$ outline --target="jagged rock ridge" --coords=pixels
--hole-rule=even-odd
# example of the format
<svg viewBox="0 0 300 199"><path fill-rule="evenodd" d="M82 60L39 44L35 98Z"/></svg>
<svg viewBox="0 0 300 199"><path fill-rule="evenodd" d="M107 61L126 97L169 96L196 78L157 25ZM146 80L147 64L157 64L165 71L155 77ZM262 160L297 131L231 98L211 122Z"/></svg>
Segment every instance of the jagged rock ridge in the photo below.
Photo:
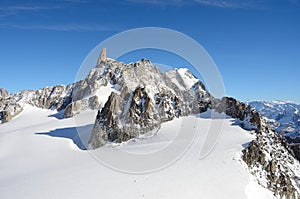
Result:
<svg viewBox="0 0 300 199"><path fill-rule="evenodd" d="M284 198L289 199L300 198L299 191L299 186L300 180L299 175L300 169L300 165L284 138L273 131L266 121L258 112L248 105L242 102L240 102L232 98L224 98L215 107L218 112L224 112L224 107L226 114L234 118L237 118L243 128L249 130L253 130L256 135L256 139L249 143L247 147L242 152L242 159L247 165L250 171L262 186L271 190L277 198Z"/></svg>
<svg viewBox="0 0 300 199"><path fill-rule="evenodd" d="M202 83L186 69L178 69L172 70L164 74L148 60L144 59L138 62L129 64L118 63L113 60L108 59L96 67L96 70L103 70L103 76L107 77L114 88L118 88L119 95L113 91L104 106L98 113L89 143L89 147L93 149L100 147L107 142L121 142L126 141L139 135L159 127L161 123L171 120L176 117L185 116L206 111L211 106L212 96L206 90Z"/></svg>
<svg viewBox="0 0 300 199"><path fill-rule="evenodd" d="M100 75L98 70L94 69L95 70L91 70L87 77L83 80L77 82L66 86L62 85L53 86L42 88L38 90L24 90L15 94L8 93L5 89L0 89L0 124L10 121L14 117L21 113L25 105L30 105L46 109L55 109L63 112L63 117L65 118L72 117L77 114L84 110L91 109L95 110L99 108L99 106L103 106L109 95L111 90L113 90L108 80ZM103 51L100 56L98 61L99 63L104 61L106 55ZM101 86L101 92L98 91Z"/></svg>
<svg viewBox="0 0 300 199"><path fill-rule="evenodd" d="M292 102L276 101L269 102L263 101L255 101L248 104L256 109L261 115L265 117L268 123L276 132L282 136L284 136L288 143L290 147L293 151L297 159L300 160L300 105Z"/></svg>

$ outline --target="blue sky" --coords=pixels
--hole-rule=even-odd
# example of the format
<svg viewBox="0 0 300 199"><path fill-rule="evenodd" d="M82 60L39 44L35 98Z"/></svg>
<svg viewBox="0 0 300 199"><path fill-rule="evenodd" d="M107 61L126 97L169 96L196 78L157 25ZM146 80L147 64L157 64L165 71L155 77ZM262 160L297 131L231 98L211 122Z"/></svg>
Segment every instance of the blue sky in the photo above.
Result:
<svg viewBox="0 0 300 199"><path fill-rule="evenodd" d="M151 26L169 28L179 31L191 37L200 43L211 56L217 65L223 78L227 95L235 97L241 100L289 100L300 102L300 77L300 0L294 0L167 0L163 1L155 0L94 1L84 0L71 0L19 1L1 0L0 5L0 63L1 71L0 86L14 92L24 89L35 89L50 85L67 84L74 81L77 70L88 53L100 42L115 34L128 29ZM163 60L163 57L146 50L143 57L149 57L154 62L164 62L175 67L182 67L182 62ZM133 62L142 53L132 56Z"/></svg>

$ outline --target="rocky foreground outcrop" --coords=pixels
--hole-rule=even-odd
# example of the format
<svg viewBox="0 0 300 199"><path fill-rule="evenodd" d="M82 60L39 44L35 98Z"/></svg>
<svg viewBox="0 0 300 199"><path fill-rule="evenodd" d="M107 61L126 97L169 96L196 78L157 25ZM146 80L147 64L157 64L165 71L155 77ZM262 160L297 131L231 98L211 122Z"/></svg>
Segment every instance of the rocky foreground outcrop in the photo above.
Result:
<svg viewBox="0 0 300 199"><path fill-rule="evenodd" d="M288 142L289 146L293 151L297 160L300 160L300 105L292 102L278 101L267 102L265 101L255 101L248 104L256 109L262 116L266 118L268 124L279 134L285 137L286 141Z"/></svg>
<svg viewBox="0 0 300 199"><path fill-rule="evenodd" d="M239 123L239 125L243 128L247 130L255 130L259 131L262 130L262 119L259 113L256 111L250 106L233 98L227 97L225 97L220 100L215 100L214 104L213 109L220 113L224 112L227 115L232 117L238 119Z"/></svg>
<svg viewBox="0 0 300 199"><path fill-rule="evenodd" d="M291 199L300 198L299 192L300 182L299 173L300 175L300 165L293 152L285 139L275 132L260 115L260 114L247 104L238 101L232 98L225 97L215 105L215 109L220 112L224 112L228 115L234 118L237 118L242 128L254 131L256 135L256 139L249 143L247 147L242 152L242 159L246 164L251 173L256 177L260 185L272 191L277 198L282 198Z"/></svg>

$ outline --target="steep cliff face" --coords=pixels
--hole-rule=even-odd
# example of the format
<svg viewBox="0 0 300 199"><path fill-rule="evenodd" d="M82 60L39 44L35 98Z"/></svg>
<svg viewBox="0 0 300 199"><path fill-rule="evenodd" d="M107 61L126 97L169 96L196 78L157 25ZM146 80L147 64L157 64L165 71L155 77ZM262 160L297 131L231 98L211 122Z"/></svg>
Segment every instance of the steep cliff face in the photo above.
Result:
<svg viewBox="0 0 300 199"><path fill-rule="evenodd" d="M259 183L263 186L273 191L275 195L279 198L284 198L291 199L300 197L299 193L299 172L300 167L299 163L295 158L291 150L288 145L284 139L280 137L273 131L268 128L263 122L261 131L257 131L257 138L250 143L248 147L244 150L242 158L248 166L253 175L257 178Z"/></svg>
<svg viewBox="0 0 300 199"><path fill-rule="evenodd" d="M186 69L175 69L164 74L148 60L144 59L136 63L126 64L121 63L108 59L97 66L95 70L102 71L102 77L106 78L118 92L112 92L105 105L98 113L90 139L89 146L93 149L100 147L107 142L122 142L138 136L145 133L159 128L161 123L172 120L176 117L185 116L206 111L211 106L211 96L206 90L203 84Z"/></svg>
<svg viewBox="0 0 300 199"><path fill-rule="evenodd" d="M0 103L2 104L6 99L9 95L8 91L3 88L0 88Z"/></svg>
<svg viewBox="0 0 300 199"><path fill-rule="evenodd" d="M227 97L225 97L220 100L215 100L214 103L214 109L219 112L223 112L232 117L233 118L238 119L239 125L243 128L247 130L255 130L260 131L262 128L262 123L260 114L250 106L233 98Z"/></svg>
<svg viewBox="0 0 300 199"><path fill-rule="evenodd" d="M36 90L24 90L15 94L10 94L4 89L0 89L0 123L4 123L9 121L22 112L24 105L31 105L39 108L48 109L55 109L58 111L63 111L64 118L72 117L77 114L88 109L97 110L99 106L103 106L111 92L114 89L110 83L111 77L103 76L104 68L93 68L85 79L72 84L66 85L68 86L60 85L47 87ZM102 53L101 59L98 60L99 64L105 64L106 57L103 56L106 55Z"/></svg>
<svg viewBox="0 0 300 199"><path fill-rule="evenodd" d="M0 124L3 123L10 121L11 119L17 115L23 110L22 106L19 105L13 97L13 95L9 93L9 92L2 88L0 88Z"/></svg>
<svg viewBox="0 0 300 199"><path fill-rule="evenodd" d="M104 145L106 140L111 140L113 141L117 139L121 142L124 138L125 137L124 132L121 132L121 128L119 127L121 123L119 115L119 111L121 107L122 102L121 101L121 97L117 94L113 92L109 97L107 101L102 109L98 111L98 113L96 117L96 121L92 130L92 135L89 142L91 148L95 148Z"/></svg>
<svg viewBox="0 0 300 199"><path fill-rule="evenodd" d="M262 116L266 118L267 122L276 132L282 136L284 136L290 147L293 151L297 160L300 160L300 105L292 102L278 101L267 102L265 101L256 101L254 102L250 102L249 105L256 109Z"/></svg>
<svg viewBox="0 0 300 199"><path fill-rule="evenodd" d="M2 108L3 108L0 112L0 124L3 123L10 121L13 117L17 116L21 111L22 113L23 108L18 103L9 101L3 104Z"/></svg>

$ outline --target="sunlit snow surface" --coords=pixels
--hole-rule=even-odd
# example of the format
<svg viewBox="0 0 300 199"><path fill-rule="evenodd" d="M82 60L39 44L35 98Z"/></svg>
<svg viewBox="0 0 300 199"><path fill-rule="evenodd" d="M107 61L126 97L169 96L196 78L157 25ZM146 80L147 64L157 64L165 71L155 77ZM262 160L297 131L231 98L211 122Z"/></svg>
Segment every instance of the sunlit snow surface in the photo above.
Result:
<svg viewBox="0 0 300 199"><path fill-rule="evenodd" d="M272 194L258 185L249 174L246 167L240 159L241 152L243 145L255 137L234 124L232 119L226 119L221 137L213 151L207 158L199 160L200 146L209 127L211 119L201 116L197 118L198 126L196 139L183 157L167 168L151 173L138 175L121 173L104 166L93 158L87 150L81 150L84 148L77 134L76 126L88 133L93 124L96 113L91 111L79 114L77 118L61 119L51 116L56 112L26 106L25 111L11 122L0 125L0 199L22 198L39 199L56 198L73 199L80 198L127 199L154 198L187 199L212 198L235 198L239 199L248 198L272 198ZM181 119L176 119L170 122L165 123L159 132L155 135L146 139L139 139L117 146L125 150L142 152L155 150L159 150L163 143L171 142L176 133L177 126ZM193 129L196 124L191 126ZM83 142L87 141L88 137Z"/></svg>

